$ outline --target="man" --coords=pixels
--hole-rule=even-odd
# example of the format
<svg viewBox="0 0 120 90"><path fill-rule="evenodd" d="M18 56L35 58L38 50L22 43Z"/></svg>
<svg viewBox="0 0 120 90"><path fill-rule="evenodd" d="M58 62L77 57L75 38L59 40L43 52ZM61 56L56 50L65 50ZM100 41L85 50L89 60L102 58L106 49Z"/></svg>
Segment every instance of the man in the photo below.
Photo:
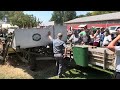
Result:
<svg viewBox="0 0 120 90"><path fill-rule="evenodd" d="M110 34L109 30L106 30L104 33L104 39L102 45L104 47L109 45L109 44L112 40L111 34Z"/></svg>
<svg viewBox="0 0 120 90"><path fill-rule="evenodd" d="M62 77L63 69L63 58L65 58L67 54L67 47L64 41L61 40L63 35L61 34L63 33L58 33L57 38L58 39L54 39L51 37L51 33L49 32L48 31L48 35L49 39L53 42L53 49L54 55L56 62L57 74L60 79Z"/></svg>
<svg viewBox="0 0 120 90"><path fill-rule="evenodd" d="M78 31L74 31L70 38L69 38L68 42L71 42L75 44L79 44L80 43L79 40L79 36L77 32Z"/></svg>
<svg viewBox="0 0 120 90"><path fill-rule="evenodd" d="M104 28L101 28L100 33L100 46L101 48L104 40Z"/></svg>
<svg viewBox="0 0 120 90"><path fill-rule="evenodd" d="M115 63L116 70L115 71L115 79L120 79L120 46L116 46L117 43L120 39L120 35L119 35L111 42L110 43L107 47L109 49L113 51L114 51L116 56L115 57L116 62Z"/></svg>
<svg viewBox="0 0 120 90"><path fill-rule="evenodd" d="M120 33L120 28L118 28L116 34L117 37ZM116 46L120 46L120 40L118 41Z"/></svg>
<svg viewBox="0 0 120 90"><path fill-rule="evenodd" d="M79 36L82 40L82 44L87 44L88 40L87 34L85 30L85 29L82 28L82 30L79 34Z"/></svg>
<svg viewBox="0 0 120 90"><path fill-rule="evenodd" d="M81 35L86 36L86 33L85 29L82 28L80 34L79 32L79 37Z"/></svg>
<svg viewBox="0 0 120 90"><path fill-rule="evenodd" d="M99 31L98 29L94 35L94 39L93 46L95 46L99 47L100 45L99 46L100 38L100 29Z"/></svg>

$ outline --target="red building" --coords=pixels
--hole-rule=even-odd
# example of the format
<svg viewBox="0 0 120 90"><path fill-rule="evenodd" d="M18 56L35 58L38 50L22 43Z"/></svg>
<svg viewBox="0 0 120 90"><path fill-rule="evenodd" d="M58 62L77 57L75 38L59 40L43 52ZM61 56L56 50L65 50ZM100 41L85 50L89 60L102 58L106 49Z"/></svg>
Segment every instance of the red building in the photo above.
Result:
<svg viewBox="0 0 120 90"><path fill-rule="evenodd" d="M67 24L67 28L69 31L70 27L74 28L78 28L79 25L82 25L88 27L86 28L91 28L93 26L97 27L101 27L105 28L111 26L120 26L120 12L115 12L117 13L112 13L99 15L91 16L86 17L78 18L65 22L66 26Z"/></svg>

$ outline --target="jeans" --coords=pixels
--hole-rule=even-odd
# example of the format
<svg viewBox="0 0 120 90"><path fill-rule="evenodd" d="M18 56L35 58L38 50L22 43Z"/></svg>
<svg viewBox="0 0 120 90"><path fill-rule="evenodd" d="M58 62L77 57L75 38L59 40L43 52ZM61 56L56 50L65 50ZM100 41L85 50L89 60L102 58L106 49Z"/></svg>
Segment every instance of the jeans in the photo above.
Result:
<svg viewBox="0 0 120 90"><path fill-rule="evenodd" d="M115 72L115 76L114 74L115 78L116 79L120 79L120 72Z"/></svg>
<svg viewBox="0 0 120 90"><path fill-rule="evenodd" d="M103 41L100 41L100 47L102 47Z"/></svg>
<svg viewBox="0 0 120 90"><path fill-rule="evenodd" d="M62 76L63 70L63 56L61 55L62 56L58 55L54 55L56 62L56 66L57 74L58 76Z"/></svg>

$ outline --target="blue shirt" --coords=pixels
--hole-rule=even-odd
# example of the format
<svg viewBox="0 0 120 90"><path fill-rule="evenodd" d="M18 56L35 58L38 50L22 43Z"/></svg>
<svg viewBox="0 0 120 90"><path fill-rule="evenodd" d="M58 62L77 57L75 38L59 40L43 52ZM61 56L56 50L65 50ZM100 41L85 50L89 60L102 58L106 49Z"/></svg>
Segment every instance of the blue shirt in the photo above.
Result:
<svg viewBox="0 0 120 90"><path fill-rule="evenodd" d="M100 41L102 41L103 43L104 37L104 33L100 33Z"/></svg>
<svg viewBox="0 0 120 90"><path fill-rule="evenodd" d="M67 47L66 46L65 42L59 39L52 39L53 43L53 50L54 54L63 54L63 52L64 54L63 49Z"/></svg>

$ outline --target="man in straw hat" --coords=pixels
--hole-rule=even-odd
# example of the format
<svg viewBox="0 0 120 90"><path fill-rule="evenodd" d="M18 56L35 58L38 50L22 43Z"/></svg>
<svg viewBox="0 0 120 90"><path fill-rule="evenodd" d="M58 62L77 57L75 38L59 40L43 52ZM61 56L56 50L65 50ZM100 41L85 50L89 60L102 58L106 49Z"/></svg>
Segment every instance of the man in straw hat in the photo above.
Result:
<svg viewBox="0 0 120 90"><path fill-rule="evenodd" d="M48 36L49 38L53 43L53 49L54 55L56 62L56 64L57 74L59 78L64 77L62 76L63 70L63 61L64 59L67 55L67 47L64 41L61 40L63 35L61 34L63 33L58 33L57 38L58 39L53 39L51 36L51 32L48 32Z"/></svg>

